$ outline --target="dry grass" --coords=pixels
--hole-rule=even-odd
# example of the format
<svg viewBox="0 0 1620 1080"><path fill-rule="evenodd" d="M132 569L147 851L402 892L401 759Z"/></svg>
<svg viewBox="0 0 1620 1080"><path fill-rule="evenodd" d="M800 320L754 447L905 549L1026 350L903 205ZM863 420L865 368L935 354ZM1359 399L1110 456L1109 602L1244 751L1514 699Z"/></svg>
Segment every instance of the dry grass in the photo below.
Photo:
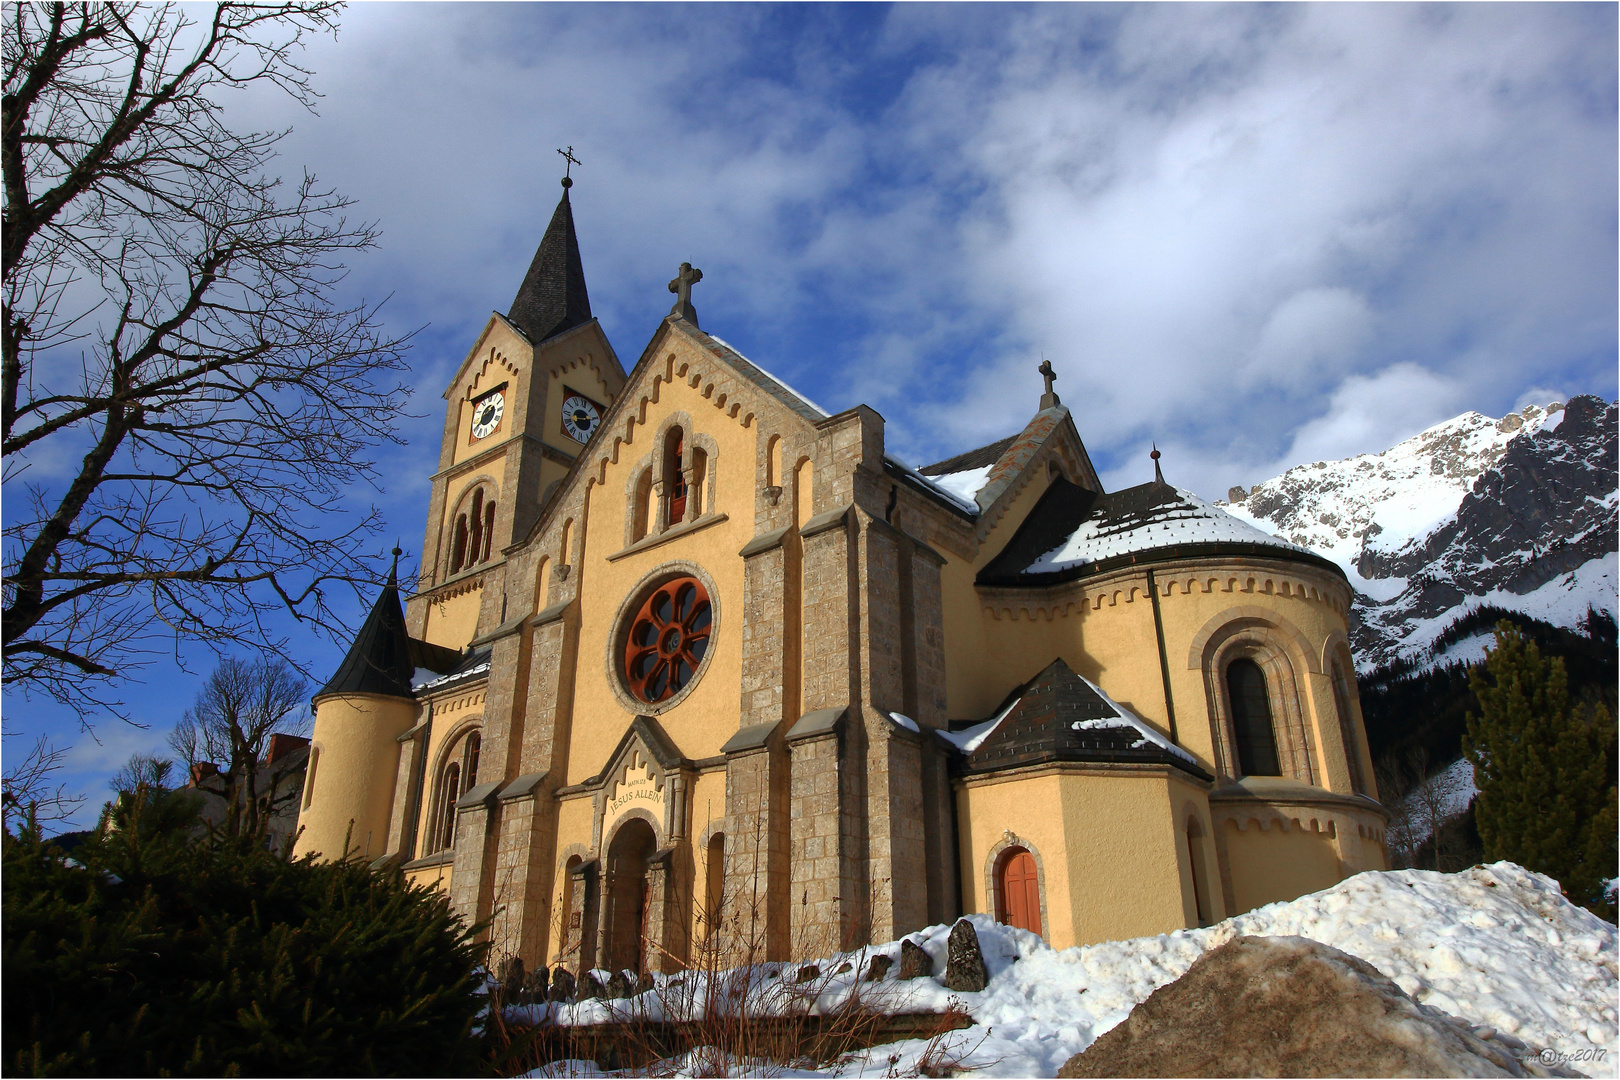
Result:
<svg viewBox="0 0 1620 1080"><path fill-rule="evenodd" d="M767 961L761 898L755 893L738 902L723 897L717 912L698 917L698 938L683 951L689 959L666 975L623 974L613 989L628 996L609 996L593 1005L552 1003L532 1009L541 983L508 960L492 996L487 1036L494 1066L505 1076L547 1066L566 1076L569 1062L593 1061L597 1067L630 1076L697 1076L778 1076L791 1069L834 1069L870 1047L901 1040L925 1039L928 1045L916 1062L917 1076L947 1076L964 1072L960 1041L947 1036L972 1024L971 1017L954 1002L946 1012L909 1012L906 985L893 979L868 980L869 950L840 953L836 947L845 930L802 934L791 950L799 961ZM597 971L596 979L606 987L612 974ZM889 1060L890 1076L898 1065L898 1057Z"/></svg>

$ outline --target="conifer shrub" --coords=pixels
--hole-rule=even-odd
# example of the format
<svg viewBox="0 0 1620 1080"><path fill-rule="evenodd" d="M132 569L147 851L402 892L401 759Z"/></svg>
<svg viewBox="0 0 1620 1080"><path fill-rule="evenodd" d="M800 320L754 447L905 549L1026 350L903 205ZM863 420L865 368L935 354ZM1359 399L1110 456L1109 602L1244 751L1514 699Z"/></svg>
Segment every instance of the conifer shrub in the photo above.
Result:
<svg viewBox="0 0 1620 1080"><path fill-rule="evenodd" d="M439 893L407 883L398 871L374 872L361 862L287 861L248 837L194 836L195 815L182 792L144 791L113 806L111 824L66 852L30 823L4 837L4 1071L14 1075L470 1075L489 1071L471 1028L485 1001L479 967L482 951Z"/></svg>
<svg viewBox="0 0 1620 1080"><path fill-rule="evenodd" d="M1614 921L1614 902L1605 896L1605 883L1616 875L1616 727L1612 712L1600 701L1571 702L1563 659L1543 657L1538 645L1505 621L1497 626L1495 646L1469 679L1481 711L1468 713L1464 752L1474 768L1479 795L1475 805L1477 827L1487 860L1507 859L1557 879L1570 900Z"/></svg>

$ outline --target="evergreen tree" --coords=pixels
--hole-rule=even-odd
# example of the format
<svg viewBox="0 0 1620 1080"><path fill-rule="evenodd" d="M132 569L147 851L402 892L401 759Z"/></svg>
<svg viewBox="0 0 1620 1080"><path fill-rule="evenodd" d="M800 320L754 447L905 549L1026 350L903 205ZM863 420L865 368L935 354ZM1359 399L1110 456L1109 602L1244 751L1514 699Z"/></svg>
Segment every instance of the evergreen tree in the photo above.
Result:
<svg viewBox="0 0 1620 1080"><path fill-rule="evenodd" d="M1616 875L1615 723L1607 707L1594 700L1571 706L1562 658L1544 659L1537 644L1505 621L1497 625L1495 646L1469 675L1481 713L1468 712L1464 751L1475 770L1477 823L1487 860L1507 859L1557 879L1570 899L1612 920L1614 906L1603 899L1605 881Z"/></svg>
<svg viewBox="0 0 1620 1080"><path fill-rule="evenodd" d="M196 832L196 807L188 793L142 782L111 804L103 828L70 848L41 837L35 820L3 838L3 1070L6 1075L474 1075L491 1069L470 1027L485 1002L478 965L483 951L440 893L407 883L398 870L374 872L362 862L286 861L248 837Z"/></svg>

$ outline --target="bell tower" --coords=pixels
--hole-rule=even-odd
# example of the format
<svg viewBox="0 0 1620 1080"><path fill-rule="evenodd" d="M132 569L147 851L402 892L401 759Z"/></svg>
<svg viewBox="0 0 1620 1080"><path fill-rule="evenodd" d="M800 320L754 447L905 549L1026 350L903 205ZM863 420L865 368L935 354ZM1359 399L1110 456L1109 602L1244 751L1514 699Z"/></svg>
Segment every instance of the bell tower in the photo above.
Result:
<svg viewBox="0 0 1620 1080"><path fill-rule="evenodd" d="M571 177L563 177L561 197L507 314L493 312L443 395L447 403L438 469L433 476L417 591L406 604L407 621L411 635L440 646L461 650L488 625L483 609L484 585L504 570L504 550L523 539L538 520L547 500L574 463L625 382L624 370L591 310L570 198Z"/></svg>

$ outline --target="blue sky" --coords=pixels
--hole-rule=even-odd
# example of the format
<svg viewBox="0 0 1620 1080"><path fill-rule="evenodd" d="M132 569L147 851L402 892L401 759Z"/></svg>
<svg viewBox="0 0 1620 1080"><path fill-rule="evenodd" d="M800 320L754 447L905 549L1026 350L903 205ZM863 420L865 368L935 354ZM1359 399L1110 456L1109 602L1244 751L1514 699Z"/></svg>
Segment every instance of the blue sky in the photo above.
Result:
<svg viewBox="0 0 1620 1080"><path fill-rule="evenodd" d="M664 286L683 259L705 272L693 295L703 325L832 410L864 402L885 415L890 449L919 464L1013 432L1036 408L1043 354L1108 487L1149 479L1148 444L1156 439L1170 480L1215 497L1299 463L1376 450L1469 408L1490 414L1583 392L1616 397L1616 8L1612 5L689 6L359 3L346 11L338 40L313 43L305 58L325 99L314 117L267 93L226 101L236 127L294 127L283 145L284 176L310 168L383 228L381 247L353 262L348 297L384 298L390 327L421 330L411 357L416 394L405 447L383 457L384 491L356 490L356 505L378 502L409 553L419 548L446 382L492 309L506 310L558 197L562 145L582 158L572 196L593 307L625 364L633 363L672 301ZM158 746L213 661L190 653L154 664L126 695L150 731L104 721L90 740L51 708L5 696L7 732L56 731L73 744L71 780L96 794L131 751ZM323 676L339 658L312 641L297 657Z"/></svg>

